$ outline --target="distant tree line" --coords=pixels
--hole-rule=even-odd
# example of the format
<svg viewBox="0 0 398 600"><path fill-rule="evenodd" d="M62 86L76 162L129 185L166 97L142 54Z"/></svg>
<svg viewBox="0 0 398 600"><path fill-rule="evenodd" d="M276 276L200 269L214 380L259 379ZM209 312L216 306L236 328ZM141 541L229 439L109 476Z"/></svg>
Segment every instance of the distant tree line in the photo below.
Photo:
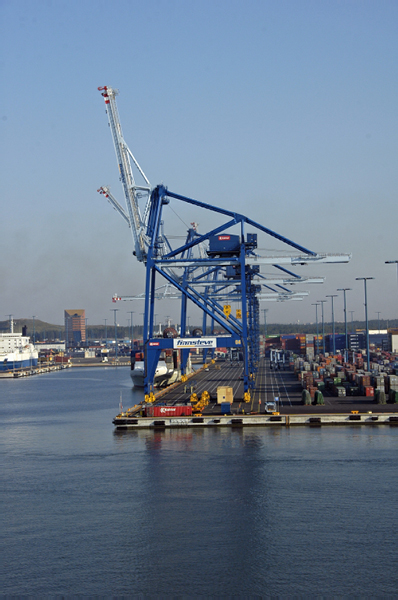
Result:
<svg viewBox="0 0 398 600"><path fill-rule="evenodd" d="M275 324L271 323L267 325L267 336L286 334L316 334L317 328L316 323L284 324ZM349 334L354 333L358 330L364 330L366 325L365 321L354 320L353 323L349 320L347 323L347 329ZM398 328L398 319L384 320L380 319L380 329L383 330L393 328ZM345 334L345 326L344 322L335 322L335 334ZM379 319L373 319L368 322L370 330L379 330ZM325 322L324 324L325 334L331 334L333 330L333 326L332 322ZM322 322L318 321L318 331L321 336L322 333ZM264 334L264 325L260 325L260 332Z"/></svg>
<svg viewBox="0 0 398 600"><path fill-rule="evenodd" d="M14 319L14 333L21 333L25 325L28 334L33 340L33 336L37 342L46 340L50 341L61 340L65 340L65 329L64 325L55 325L36 319L34 321L31 319ZM113 325L108 325L106 329L104 325L88 325L86 333L89 340L100 340L105 339L105 333L108 339L114 339L115 335L115 329ZM117 326L117 333L118 339L131 338L131 327L125 326ZM8 320L6 321L0 321L0 333L8 333L10 330L10 324ZM138 338L142 338L143 326L134 326L134 339Z"/></svg>
<svg viewBox="0 0 398 600"><path fill-rule="evenodd" d="M21 334L23 326L26 326L28 336L37 341L52 341L65 339L65 327L60 325L59 326L42 321L38 319L33 320L31 319L14 319L14 331ZM267 335L272 336L286 334L316 334L316 323L285 324L269 323L267 326ZM104 340L106 335L107 339L114 339L115 335L115 330L113 325L108 325L106 329L104 325L87 325L87 336L90 341L99 340ZM347 322L348 334L365 328L365 322L356 320L351 323L351 321ZM118 339L131 338L131 328L127 326L117 326L117 333ZM380 329L398 328L398 319L384 320L380 318ZM142 339L143 335L143 325L138 325L134 327L134 339ZM369 329L378 330L379 326L379 319L373 319L369 321ZM0 322L0 332L9 332L9 320ZM336 334L340 334L344 333L344 323L336 322L335 327ZM326 335L332 333L332 322L325 322L324 327ZM322 332L322 323L318 322L318 329L320 335ZM264 324L260 324L260 333L264 335ZM201 328L201 325L190 325L191 332L196 327ZM206 334L210 334L209 328Z"/></svg>

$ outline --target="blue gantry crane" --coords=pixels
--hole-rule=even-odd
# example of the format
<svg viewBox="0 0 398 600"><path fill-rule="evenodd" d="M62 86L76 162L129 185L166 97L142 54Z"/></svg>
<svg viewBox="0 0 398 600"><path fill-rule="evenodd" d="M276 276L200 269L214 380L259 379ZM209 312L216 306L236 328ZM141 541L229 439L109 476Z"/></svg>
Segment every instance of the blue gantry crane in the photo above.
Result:
<svg viewBox="0 0 398 600"><path fill-rule="evenodd" d="M293 292L288 287L300 282L321 283L323 278L301 277L286 267L313 263L349 262L350 254L320 254L301 246L244 215L173 192L163 185L152 186L124 140L116 104L117 90L109 87L98 88L104 97L127 208L127 213L113 196L106 185L97 190L106 197L131 228L136 259L145 265L146 270L144 299L145 305L144 315L145 389L146 395L153 391L155 373L161 351L171 348L181 350L181 371L184 378L190 349L198 348L208 351L220 347L236 349L243 360L243 375L245 399L249 400L255 383L259 360L259 301L264 300L284 300L302 299L307 292ZM213 223L218 219L223 221L206 233L199 233L196 223L192 223L183 244L174 248L164 230L164 212L173 204L183 203L211 213ZM155 304L159 296L159 279L165 284L161 287L180 299L181 307L181 330L178 338L157 338L154 331ZM291 249L289 254L272 256L260 256L257 247L258 231L280 241ZM186 334L187 308L189 301L203 313L202 336L191 337ZM263 265L274 266L282 275L270 278L260 272ZM137 184L133 175L132 162L143 180L142 186ZM240 307L234 315L230 306L236 301ZM210 335L207 335L207 318L211 324ZM216 325L220 327L221 334L215 330ZM130 299L133 297L118 297L118 299Z"/></svg>

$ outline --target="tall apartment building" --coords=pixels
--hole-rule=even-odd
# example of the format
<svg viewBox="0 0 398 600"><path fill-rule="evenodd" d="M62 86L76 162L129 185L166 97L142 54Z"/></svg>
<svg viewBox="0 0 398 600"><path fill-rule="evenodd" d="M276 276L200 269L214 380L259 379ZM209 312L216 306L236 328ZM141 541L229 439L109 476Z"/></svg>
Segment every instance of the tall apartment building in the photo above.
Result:
<svg viewBox="0 0 398 600"><path fill-rule="evenodd" d="M74 309L72 310L64 310L65 324L65 335L68 346L77 346L86 341L86 328L85 309Z"/></svg>

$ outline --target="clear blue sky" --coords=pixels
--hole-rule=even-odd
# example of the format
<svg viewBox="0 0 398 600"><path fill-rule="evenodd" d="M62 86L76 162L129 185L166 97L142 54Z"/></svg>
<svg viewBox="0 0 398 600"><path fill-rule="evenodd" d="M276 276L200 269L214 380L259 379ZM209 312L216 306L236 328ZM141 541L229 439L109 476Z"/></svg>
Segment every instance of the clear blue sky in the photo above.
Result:
<svg viewBox="0 0 398 600"><path fill-rule="evenodd" d="M108 85L120 89L118 104L125 137L153 185L162 182L173 191L241 212L302 245L318 252L353 252L351 264L302 267L300 273L327 276L324 285L298 286L311 292L303 302L261 304L268 309L268 322L314 322L314 303L342 287L354 288L348 295L348 310L355 310L354 318L364 319L363 284L354 277L375 276L368 286L370 317L398 318L398 291L395 265L385 265L385 260L398 259L397 224L397 199L398 3L394 1L267 1L149 0L145 1L2 0L0 7L1 29L1 125L0 320L12 312L16 318L35 316L46 321L62 324L64 308L85 308L89 324L113 321L111 295L143 292L144 268L133 258L131 236L123 220L95 190L108 183L119 201L123 201L111 136L98 86ZM201 232L212 227L208 217L196 214L194 208L175 207L181 211L170 226L170 234L185 235L185 223L198 220ZM129 310L135 310L138 323L144 304L119 303L119 323L127 324ZM160 319L169 314L177 318L177 305L165 305L158 310ZM261 241L263 254L277 247L271 237ZM336 320L343 320L342 298L335 299ZM330 306L325 305L325 319L331 319Z"/></svg>

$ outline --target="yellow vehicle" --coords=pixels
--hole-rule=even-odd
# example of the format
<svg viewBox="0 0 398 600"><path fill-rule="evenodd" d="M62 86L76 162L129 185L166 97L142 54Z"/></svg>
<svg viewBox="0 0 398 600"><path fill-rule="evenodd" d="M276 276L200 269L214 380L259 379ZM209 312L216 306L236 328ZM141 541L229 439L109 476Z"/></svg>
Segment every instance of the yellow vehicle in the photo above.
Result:
<svg viewBox="0 0 398 600"><path fill-rule="evenodd" d="M204 408L208 405L210 400L210 396L208 392L204 391L199 400L196 393L193 393L190 397L190 398L192 405L192 409L193 413L201 413Z"/></svg>

